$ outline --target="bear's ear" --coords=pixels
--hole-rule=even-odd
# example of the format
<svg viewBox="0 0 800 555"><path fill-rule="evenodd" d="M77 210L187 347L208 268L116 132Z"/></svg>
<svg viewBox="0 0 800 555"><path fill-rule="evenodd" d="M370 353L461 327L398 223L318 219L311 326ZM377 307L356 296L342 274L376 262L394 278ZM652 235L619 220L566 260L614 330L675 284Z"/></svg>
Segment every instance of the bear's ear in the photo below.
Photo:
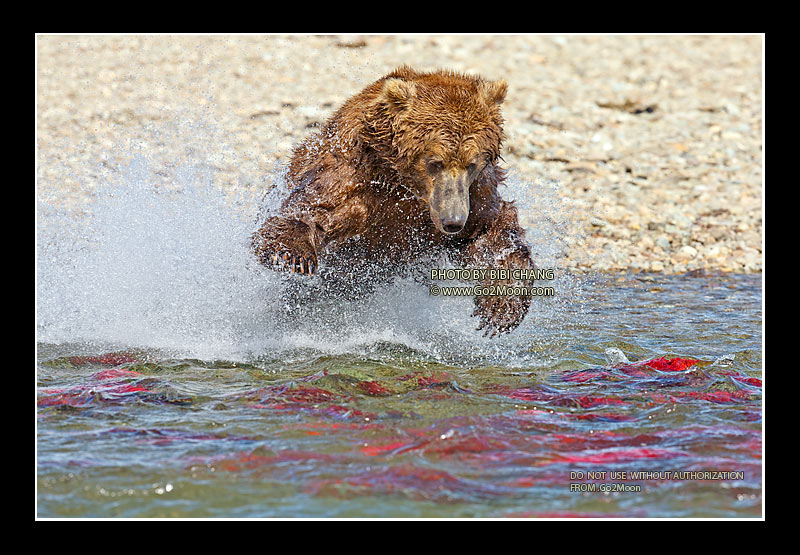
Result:
<svg viewBox="0 0 800 555"><path fill-rule="evenodd" d="M505 80L502 79L494 82L482 82L479 90L486 100L488 104L501 104L505 99L507 92L507 84Z"/></svg>
<svg viewBox="0 0 800 555"><path fill-rule="evenodd" d="M414 83L410 83L397 78L389 78L384 83L380 95L379 100L385 102L394 107L398 110L402 110L406 108L414 96L416 88Z"/></svg>

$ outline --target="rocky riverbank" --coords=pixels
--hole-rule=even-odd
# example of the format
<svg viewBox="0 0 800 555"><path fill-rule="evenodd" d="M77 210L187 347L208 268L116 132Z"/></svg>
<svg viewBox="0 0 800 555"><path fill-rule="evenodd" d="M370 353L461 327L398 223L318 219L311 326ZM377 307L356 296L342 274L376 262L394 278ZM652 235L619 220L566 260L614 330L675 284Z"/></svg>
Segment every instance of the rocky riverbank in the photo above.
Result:
<svg viewBox="0 0 800 555"><path fill-rule="evenodd" d="M40 200L76 205L131 154L144 154L166 187L181 164L200 163L213 168L220 187L254 189L270 186L263 178L288 159L292 146L325 120L347 98L392 69L406 63L422 70L448 68L507 80L505 165L532 186L556 187L564 229L562 266L573 271L632 271L678 273L689 271L761 272L763 265L763 38L758 36L215 36L51 36L37 36L37 195Z"/></svg>

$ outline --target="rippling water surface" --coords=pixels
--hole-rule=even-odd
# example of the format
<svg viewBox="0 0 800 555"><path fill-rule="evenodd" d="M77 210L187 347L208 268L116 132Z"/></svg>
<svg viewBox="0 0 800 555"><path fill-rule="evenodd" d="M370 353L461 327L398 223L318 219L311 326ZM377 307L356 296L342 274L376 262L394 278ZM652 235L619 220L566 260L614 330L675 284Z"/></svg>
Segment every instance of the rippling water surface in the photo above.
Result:
<svg viewBox="0 0 800 555"><path fill-rule="evenodd" d="M597 320L566 330L550 344L533 342L523 329L502 348L476 337L473 343L407 340L390 333L339 345L299 346L236 361L176 358L154 349L100 354L83 345L42 343L39 348L38 390L38 516L474 517L531 516L736 517L761 515L761 419L760 278L728 276L707 278L597 279L590 294ZM611 471L736 471L735 479L611 479ZM611 492L571 491L571 484L615 484L639 486L639 491ZM657 359L649 364L606 364L605 349L620 348L633 360ZM578 472L607 472L605 479L575 479Z"/></svg>

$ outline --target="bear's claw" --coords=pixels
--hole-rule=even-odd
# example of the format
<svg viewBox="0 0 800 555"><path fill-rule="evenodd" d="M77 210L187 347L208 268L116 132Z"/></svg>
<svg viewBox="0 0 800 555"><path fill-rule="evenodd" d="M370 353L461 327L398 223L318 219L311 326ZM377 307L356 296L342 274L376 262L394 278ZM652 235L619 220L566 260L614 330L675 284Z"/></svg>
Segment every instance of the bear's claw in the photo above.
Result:
<svg viewBox="0 0 800 555"><path fill-rule="evenodd" d="M310 276L313 276L316 269L315 265L313 261L304 257L296 257L285 251L282 255L274 254L272 257L272 265L275 269L289 271L292 273L298 273Z"/></svg>
<svg viewBox="0 0 800 555"><path fill-rule="evenodd" d="M499 334L508 333L518 327L527 312L530 301L529 297L475 297L476 307L471 316L480 318L480 323L476 330L484 330L483 336L492 338Z"/></svg>
<svg viewBox="0 0 800 555"><path fill-rule="evenodd" d="M483 335L484 337L489 336L490 339L495 337L498 333L501 334L506 333L512 330L514 326L503 326L489 325L489 320L484 320L476 329L477 332L485 328ZM491 332L491 335L488 334Z"/></svg>

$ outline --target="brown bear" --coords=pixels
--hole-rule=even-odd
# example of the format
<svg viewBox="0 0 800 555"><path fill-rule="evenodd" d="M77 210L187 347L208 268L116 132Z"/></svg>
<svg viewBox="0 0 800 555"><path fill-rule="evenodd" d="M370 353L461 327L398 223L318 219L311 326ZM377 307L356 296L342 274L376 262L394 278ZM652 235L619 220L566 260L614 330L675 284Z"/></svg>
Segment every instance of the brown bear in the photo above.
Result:
<svg viewBox="0 0 800 555"><path fill-rule="evenodd" d="M410 264L444 255L460 268L534 268L514 204L501 199L498 190L506 175L498 165L504 134L500 107L507 93L506 81L492 81L451 71L419 72L404 65L353 96L314 134L295 148L286 174L290 191L277 216L269 217L252 237L253 249L261 263L302 274L367 276L371 279L394 275ZM530 296L483 296L475 296L475 312L485 333L506 333L521 324L531 303ZM525 280L482 281L482 285L530 285Z"/></svg>

